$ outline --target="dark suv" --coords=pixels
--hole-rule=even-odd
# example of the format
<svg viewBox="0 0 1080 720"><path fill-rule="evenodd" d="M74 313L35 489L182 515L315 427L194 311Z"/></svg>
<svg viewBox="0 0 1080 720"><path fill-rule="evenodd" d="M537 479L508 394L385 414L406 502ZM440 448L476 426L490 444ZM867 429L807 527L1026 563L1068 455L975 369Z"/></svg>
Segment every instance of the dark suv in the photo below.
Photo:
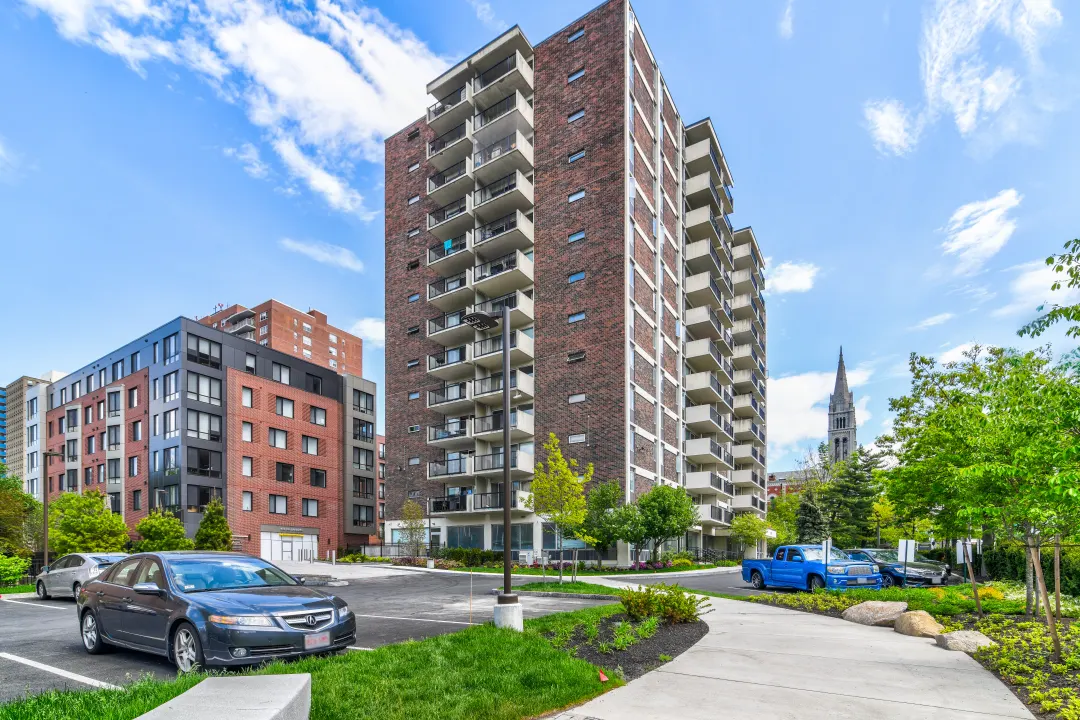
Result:
<svg viewBox="0 0 1080 720"><path fill-rule="evenodd" d="M187 552L158 552L133 555L115 564L80 589L76 602L84 648L93 655L112 645L168 656L183 673L199 666L250 664L270 659L341 650L355 642L355 617L341 599L304 586L279 568L263 560L241 553Z"/></svg>

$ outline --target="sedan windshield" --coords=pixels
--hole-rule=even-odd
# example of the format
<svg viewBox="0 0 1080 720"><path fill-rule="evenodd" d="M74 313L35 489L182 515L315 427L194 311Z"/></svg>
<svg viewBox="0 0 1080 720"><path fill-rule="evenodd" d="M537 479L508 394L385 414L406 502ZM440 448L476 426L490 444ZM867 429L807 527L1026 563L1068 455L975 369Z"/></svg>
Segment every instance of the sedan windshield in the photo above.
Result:
<svg viewBox="0 0 1080 720"><path fill-rule="evenodd" d="M820 548L802 548L802 551L807 561L820 561L822 557L822 552ZM830 561L845 561L851 559L849 555L843 551L832 547L830 555Z"/></svg>
<svg viewBox="0 0 1080 720"><path fill-rule="evenodd" d="M298 584L293 578L264 561L254 558L231 557L227 558L213 558L171 559L166 562L170 575L177 586L184 592L216 591L274 586L285 586Z"/></svg>
<svg viewBox="0 0 1080 720"><path fill-rule="evenodd" d="M898 562L898 551L894 550L875 550L869 553L872 558L877 561L887 563L894 563Z"/></svg>

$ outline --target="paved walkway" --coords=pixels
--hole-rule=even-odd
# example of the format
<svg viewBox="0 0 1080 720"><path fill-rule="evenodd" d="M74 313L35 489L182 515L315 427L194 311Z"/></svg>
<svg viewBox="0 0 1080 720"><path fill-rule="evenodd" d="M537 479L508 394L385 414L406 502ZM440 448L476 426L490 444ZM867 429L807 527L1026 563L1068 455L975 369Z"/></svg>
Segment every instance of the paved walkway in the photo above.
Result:
<svg viewBox="0 0 1080 720"><path fill-rule="evenodd" d="M398 576L409 573L408 569L397 568L387 563L342 563L279 561L273 563L288 573L295 575L328 575L335 579L346 580L351 580Z"/></svg>
<svg viewBox="0 0 1080 720"><path fill-rule="evenodd" d="M1034 717L1009 689L967 654L939 649L932 640L907 637L887 628L871 628L828 617L746 602L711 598L712 611L703 617L711 631L692 648L659 669L560 716L557 720L615 720L625 718L644 720L786 719L873 718L880 720L968 720Z"/></svg>

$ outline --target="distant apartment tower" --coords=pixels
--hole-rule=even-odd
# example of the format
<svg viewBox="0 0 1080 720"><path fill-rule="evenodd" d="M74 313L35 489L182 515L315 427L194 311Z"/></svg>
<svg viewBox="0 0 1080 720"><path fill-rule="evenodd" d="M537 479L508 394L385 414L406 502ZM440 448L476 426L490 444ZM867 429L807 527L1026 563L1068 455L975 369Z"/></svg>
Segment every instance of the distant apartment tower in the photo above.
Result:
<svg viewBox="0 0 1080 720"><path fill-rule="evenodd" d="M681 544L721 552L736 549L726 538L735 512L765 513L765 305L761 294L763 259L752 229L732 229L732 177L710 119L684 124L628 1L609 0L534 47L516 25L427 85L436 101L422 118L386 140L386 311L388 514L395 520L406 498L427 503L433 542L454 546L502 548L503 426L512 430L512 549L537 551L555 547L555 533L524 507L541 444L554 432L568 455L595 466L595 479L618 479L629 502L659 483L686 488L698 508L702 523ZM511 376L502 377L500 332L477 333L462 321L468 311L499 312L511 308ZM504 419L500 402L504 382L512 389L512 415ZM389 521L392 542L399 532Z"/></svg>
<svg viewBox="0 0 1080 720"><path fill-rule="evenodd" d="M7 388L0 388L0 463L7 464Z"/></svg>
<svg viewBox="0 0 1080 720"><path fill-rule="evenodd" d="M355 335L329 324L325 314L315 309L303 312L274 299L270 299L251 308L235 305L218 310L208 316L201 318L199 322L239 338L256 342L261 345L330 369L340 374L362 375L362 341Z"/></svg>
<svg viewBox="0 0 1080 720"><path fill-rule="evenodd" d="M374 499L347 494L358 476L374 478L375 387L372 383L258 344L181 316L47 386L42 430L44 447L64 457L49 457L42 470L43 485L54 499L62 492L81 492L92 488L106 492L112 511L122 513L130 531L152 508L170 512L182 520L190 537L196 532L206 505L216 497L224 502L236 549L276 560L321 557L349 542L364 544L375 534Z"/></svg>
<svg viewBox="0 0 1080 720"><path fill-rule="evenodd" d="M378 538L381 543L385 537L386 499L386 443L385 436L377 435L378 449L378 455L377 459L378 469L377 479L378 487Z"/></svg>
<svg viewBox="0 0 1080 720"><path fill-rule="evenodd" d="M53 371L40 378L27 376L20 377L5 388L7 410L6 415L6 443L8 447L7 458L8 474L22 479L24 491L40 500L41 426L43 415L41 409L45 407L44 390L49 383L63 377L63 373Z"/></svg>

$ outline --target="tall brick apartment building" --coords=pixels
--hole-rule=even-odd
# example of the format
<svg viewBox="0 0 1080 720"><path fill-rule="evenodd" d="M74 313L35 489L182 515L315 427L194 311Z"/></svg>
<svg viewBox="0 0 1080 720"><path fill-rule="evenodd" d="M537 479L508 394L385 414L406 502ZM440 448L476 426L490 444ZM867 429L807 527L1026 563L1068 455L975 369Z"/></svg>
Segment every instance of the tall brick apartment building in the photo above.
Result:
<svg viewBox="0 0 1080 720"><path fill-rule="evenodd" d="M732 177L710 119L684 124L628 1L610 0L534 47L516 26L427 84L436 101L422 118L386 140L386 342L387 380L388 513L395 518L406 497L427 502L434 541L453 546L502 548L502 386L509 380L512 394L514 550L554 548L555 535L523 507L541 444L553 432L571 457L595 466L595 478L619 480L629 502L660 482L685 488L699 507L701 527L685 539L690 546L724 551L734 512L765 512L765 306L761 295L763 260L751 228L732 229ZM501 377L499 330L479 334L461 321L468 311L500 312L505 305L512 307L512 377Z"/></svg>
<svg viewBox="0 0 1080 720"><path fill-rule="evenodd" d="M237 549L272 559L303 559L343 547L377 542L375 490L375 384L180 316L46 387L44 448L64 457L49 457L42 470L44 485L53 500L61 493L97 489L107 494L112 511L122 513L130 531L153 508L176 514L192 537L211 498L223 499Z"/></svg>

